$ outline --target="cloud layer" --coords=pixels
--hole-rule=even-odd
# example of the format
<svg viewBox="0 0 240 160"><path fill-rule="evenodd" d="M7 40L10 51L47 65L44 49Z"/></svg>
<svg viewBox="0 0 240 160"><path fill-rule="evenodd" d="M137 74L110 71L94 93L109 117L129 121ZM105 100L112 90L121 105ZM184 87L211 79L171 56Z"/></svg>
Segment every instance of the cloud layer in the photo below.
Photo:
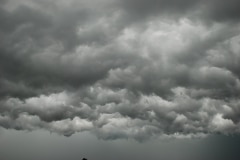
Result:
<svg viewBox="0 0 240 160"><path fill-rule="evenodd" d="M239 29L240 9L237 0L222 2L216 1L184 0L180 2L173 0L148 1L124 0L77 1L73 0L68 1L26 0L20 1L11 0L7 1L0 1L0 39L0 126L11 129L24 130L44 129L68 136L77 132L88 131L103 139L131 138L139 140L143 140L153 137L200 137L210 134L240 134L240 70L240 33Z"/></svg>

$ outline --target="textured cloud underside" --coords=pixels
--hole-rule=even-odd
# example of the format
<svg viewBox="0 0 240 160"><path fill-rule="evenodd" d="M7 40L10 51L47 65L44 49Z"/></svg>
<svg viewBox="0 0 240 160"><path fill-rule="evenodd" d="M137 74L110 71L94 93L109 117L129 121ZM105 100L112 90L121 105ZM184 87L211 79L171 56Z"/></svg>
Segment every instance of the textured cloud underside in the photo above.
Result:
<svg viewBox="0 0 240 160"><path fill-rule="evenodd" d="M216 1L184 0L180 2L173 0L148 1L124 0L77 1L73 0L67 1L26 0L20 1L14 0L0 2L0 39L0 126L10 129L25 130L32 130L43 129L68 136L77 132L88 131L103 139L131 138L141 140L156 137L175 137L180 138L203 137L210 134L240 134L240 33L239 29L240 9L237 0L222 2Z"/></svg>

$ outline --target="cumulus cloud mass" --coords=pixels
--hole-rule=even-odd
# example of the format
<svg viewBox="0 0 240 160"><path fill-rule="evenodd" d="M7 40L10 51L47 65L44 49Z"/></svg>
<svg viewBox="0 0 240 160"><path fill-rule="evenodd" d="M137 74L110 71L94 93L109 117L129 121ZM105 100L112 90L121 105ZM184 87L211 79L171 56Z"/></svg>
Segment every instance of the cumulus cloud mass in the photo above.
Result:
<svg viewBox="0 0 240 160"><path fill-rule="evenodd" d="M7 129L26 130L30 131L43 129L70 137L74 133L87 131L102 139L116 139L121 138L143 140L155 137L202 137L213 134L240 134L240 7L239 0L218 1L214 0L147 0L79 0L59 1L49 0L0 0L0 126Z"/></svg>

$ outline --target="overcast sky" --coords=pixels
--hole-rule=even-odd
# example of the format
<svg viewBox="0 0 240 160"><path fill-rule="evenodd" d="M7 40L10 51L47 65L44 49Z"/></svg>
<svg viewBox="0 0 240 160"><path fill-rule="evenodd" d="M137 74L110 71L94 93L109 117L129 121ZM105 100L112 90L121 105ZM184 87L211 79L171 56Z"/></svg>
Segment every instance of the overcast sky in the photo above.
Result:
<svg viewBox="0 0 240 160"><path fill-rule="evenodd" d="M46 159L71 160L80 159L86 154L92 160L120 160L121 156L125 159L177 159L181 160L200 159L230 159L223 156L223 152L229 153L231 158L240 156L235 149L240 146L240 0L234 0L67 0L0 0L0 146L1 150L0 159L12 160L27 159L42 160L46 154ZM207 146L221 146L210 153ZM44 150L42 155L39 150Z"/></svg>

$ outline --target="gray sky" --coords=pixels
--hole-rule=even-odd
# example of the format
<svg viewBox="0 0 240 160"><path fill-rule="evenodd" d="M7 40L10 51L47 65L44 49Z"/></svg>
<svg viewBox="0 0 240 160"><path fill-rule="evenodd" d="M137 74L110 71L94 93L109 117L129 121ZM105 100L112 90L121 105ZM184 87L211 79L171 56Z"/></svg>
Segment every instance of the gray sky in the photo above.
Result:
<svg viewBox="0 0 240 160"><path fill-rule="evenodd" d="M178 154L185 153L187 157L180 157L184 159L190 159L196 154L201 160L204 156L212 156L204 146L208 139L213 147L218 144L223 147L225 143L237 145L240 126L240 15L240 0L228 0L224 1L210 0L112 0L57 0L0 0L0 125L1 129L0 136L10 140L0 144L0 147L9 146L4 149L4 155L11 156L11 149L17 155L18 150L13 144L20 140L19 145L23 144L23 139L27 141L27 148L31 149L31 145L37 149L31 152L31 156L40 156L38 151L38 143L31 143L30 139L39 136L46 142L53 140L52 145L57 148L48 156L55 156L62 149L58 143L69 143L68 148L78 147L83 148L87 145L86 152L99 154L100 159L116 159L115 155L124 155L126 159L132 158L143 159L142 150L146 151L145 155L154 155L152 160L162 156L163 159L176 159ZM96 148L102 148L91 151L88 142L74 144L76 138L82 139L87 138L91 144L96 144ZM178 147L180 144L190 149L194 145L192 153L187 150L180 152ZM225 147L214 150L220 155ZM86 156L96 159L95 154ZM231 154L237 156L233 147ZM111 149L113 150L109 155L105 153ZM172 148L174 153L165 151ZM73 154L79 153L73 150ZM157 151L160 146L161 152ZM73 159L77 157L71 155Z"/></svg>
<svg viewBox="0 0 240 160"><path fill-rule="evenodd" d="M85 132L83 133L78 133L68 138L47 132L48 131L35 131L31 132L8 130L1 130L0 143L0 159L17 160L40 160L44 159L49 160L81 160L83 156L91 160L104 160L108 159L112 160L133 159L143 160L147 159L156 160L193 160L191 159L198 160L225 160L229 159L234 160L238 160L240 157L238 150L240 142L240 138L236 136L224 136L218 135L212 136L202 139L174 139L168 140L158 139L152 140L142 143L132 140L99 140L94 136Z"/></svg>

